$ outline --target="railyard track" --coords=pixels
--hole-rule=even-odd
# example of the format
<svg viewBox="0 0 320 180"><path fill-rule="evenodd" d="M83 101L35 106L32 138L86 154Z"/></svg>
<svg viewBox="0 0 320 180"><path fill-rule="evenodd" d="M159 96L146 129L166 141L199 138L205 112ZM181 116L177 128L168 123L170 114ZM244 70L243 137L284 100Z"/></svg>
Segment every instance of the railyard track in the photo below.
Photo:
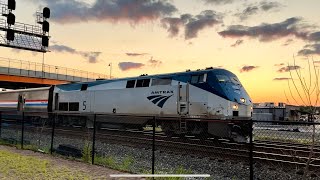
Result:
<svg viewBox="0 0 320 180"><path fill-rule="evenodd" d="M168 137L161 133L156 133L155 138L155 143L156 151L178 154L179 155L188 155L201 158L242 160L249 163L249 152L250 144L243 144L230 142L225 140L209 139L200 139L191 136L183 137ZM304 144L275 142L271 141L254 141L253 146L253 157L255 162L274 163L288 165L297 167L304 166L310 152L310 147ZM96 135L96 141L103 143L110 143L139 148L143 148L151 151L153 138L152 131L125 130L109 129L105 129L103 130L97 130ZM84 130L80 128L62 128L60 127L55 129L55 136L64 136L70 138L88 138L92 139L92 129ZM311 166L312 169L320 168L320 146L315 146ZM26 127L25 130L32 132L39 131L41 128L37 127ZM50 128L43 128L43 134L50 134L52 129ZM19 126L9 128L17 130Z"/></svg>

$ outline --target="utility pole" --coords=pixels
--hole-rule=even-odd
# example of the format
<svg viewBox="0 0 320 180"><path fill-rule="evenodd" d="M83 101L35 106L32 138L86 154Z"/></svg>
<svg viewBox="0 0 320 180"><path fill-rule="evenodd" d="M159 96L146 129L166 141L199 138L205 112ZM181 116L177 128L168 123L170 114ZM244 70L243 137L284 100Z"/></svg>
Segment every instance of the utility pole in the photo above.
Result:
<svg viewBox="0 0 320 180"><path fill-rule="evenodd" d="M43 52L42 63L42 78L45 78L45 74L44 63L44 54Z"/></svg>

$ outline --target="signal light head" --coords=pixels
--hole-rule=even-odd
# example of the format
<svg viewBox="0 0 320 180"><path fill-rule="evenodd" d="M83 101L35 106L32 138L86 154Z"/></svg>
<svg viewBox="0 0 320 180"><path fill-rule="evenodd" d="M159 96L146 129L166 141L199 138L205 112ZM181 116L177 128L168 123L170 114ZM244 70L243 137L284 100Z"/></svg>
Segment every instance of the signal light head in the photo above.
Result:
<svg viewBox="0 0 320 180"><path fill-rule="evenodd" d="M7 29L6 39L9 41L14 41L15 35L14 34L14 30L10 29Z"/></svg>
<svg viewBox="0 0 320 180"><path fill-rule="evenodd" d="M9 14L7 16L7 24L12 25L16 24L15 23L15 15L13 13L9 12Z"/></svg>
<svg viewBox="0 0 320 180"><path fill-rule="evenodd" d="M48 7L44 7L46 8L43 8L43 17L46 18L50 18L50 9Z"/></svg>
<svg viewBox="0 0 320 180"><path fill-rule="evenodd" d="M8 0L8 9L11 10L15 10L16 8L16 1L14 0Z"/></svg>
<svg viewBox="0 0 320 180"><path fill-rule="evenodd" d="M42 26L42 30L45 32L49 32L50 29L49 22L48 23L45 19L45 21L43 21Z"/></svg>
<svg viewBox="0 0 320 180"><path fill-rule="evenodd" d="M47 47L49 46L49 37L47 36L42 36L42 46Z"/></svg>

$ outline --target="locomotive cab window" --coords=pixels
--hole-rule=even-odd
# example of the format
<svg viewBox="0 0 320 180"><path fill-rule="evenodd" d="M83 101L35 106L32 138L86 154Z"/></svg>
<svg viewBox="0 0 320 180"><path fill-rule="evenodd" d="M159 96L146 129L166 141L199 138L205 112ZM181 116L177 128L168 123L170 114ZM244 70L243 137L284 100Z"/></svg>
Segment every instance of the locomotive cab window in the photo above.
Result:
<svg viewBox="0 0 320 180"><path fill-rule="evenodd" d="M172 79L153 79L152 81L152 85L150 86L164 85L171 85Z"/></svg>
<svg viewBox="0 0 320 180"><path fill-rule="evenodd" d="M135 84L135 80L131 80L127 81L126 89L127 88L134 88Z"/></svg>
<svg viewBox="0 0 320 180"><path fill-rule="evenodd" d="M191 76L191 83L193 84L206 82L206 74L202 74L200 75L195 75Z"/></svg>
<svg viewBox="0 0 320 180"><path fill-rule="evenodd" d="M137 80L136 88L137 87L149 87L150 81L150 79L139 79L141 80Z"/></svg>
<svg viewBox="0 0 320 180"><path fill-rule="evenodd" d="M222 75L216 75L217 78L220 83L230 82L230 78L228 76Z"/></svg>
<svg viewBox="0 0 320 180"><path fill-rule="evenodd" d="M88 84L82 84L81 89L81 91L86 91L88 87Z"/></svg>
<svg viewBox="0 0 320 180"><path fill-rule="evenodd" d="M236 77L232 77L230 78L232 83L236 85L241 85L241 84L238 78Z"/></svg>

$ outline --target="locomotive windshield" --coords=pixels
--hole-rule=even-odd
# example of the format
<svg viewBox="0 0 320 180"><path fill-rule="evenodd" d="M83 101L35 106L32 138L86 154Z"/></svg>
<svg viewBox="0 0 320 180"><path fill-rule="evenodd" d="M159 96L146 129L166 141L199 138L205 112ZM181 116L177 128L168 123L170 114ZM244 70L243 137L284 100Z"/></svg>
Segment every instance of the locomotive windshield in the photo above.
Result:
<svg viewBox="0 0 320 180"><path fill-rule="evenodd" d="M218 79L219 83L231 83L235 85L240 85L241 87L241 84L238 78L234 76L228 77L230 76L222 75L216 75L217 79Z"/></svg>
<svg viewBox="0 0 320 180"><path fill-rule="evenodd" d="M246 91L237 77L232 73L226 70L220 69L218 70L212 71L212 75L210 72L208 79L211 79L207 82L211 87L212 88L214 93L231 101L239 103L248 105L252 103L250 98Z"/></svg>

